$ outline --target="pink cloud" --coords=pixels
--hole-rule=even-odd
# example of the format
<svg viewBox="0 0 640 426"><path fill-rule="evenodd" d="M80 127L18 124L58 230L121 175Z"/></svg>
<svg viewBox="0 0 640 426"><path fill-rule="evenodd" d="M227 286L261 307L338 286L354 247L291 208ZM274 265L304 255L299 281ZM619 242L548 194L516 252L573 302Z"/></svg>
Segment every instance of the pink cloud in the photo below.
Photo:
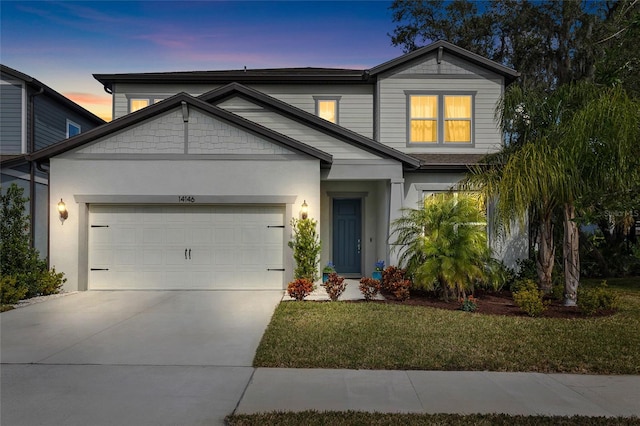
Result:
<svg viewBox="0 0 640 426"><path fill-rule="evenodd" d="M80 92L66 92L62 94L66 97L79 104L107 105L111 105L112 98L108 95L103 96L90 93Z"/></svg>

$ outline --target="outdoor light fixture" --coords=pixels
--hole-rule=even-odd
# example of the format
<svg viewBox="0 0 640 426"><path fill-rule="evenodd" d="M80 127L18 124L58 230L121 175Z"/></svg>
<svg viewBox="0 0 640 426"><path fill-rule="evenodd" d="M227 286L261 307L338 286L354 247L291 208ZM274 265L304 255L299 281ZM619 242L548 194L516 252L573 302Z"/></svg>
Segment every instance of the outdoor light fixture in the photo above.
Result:
<svg viewBox="0 0 640 426"><path fill-rule="evenodd" d="M68 217L68 212L66 206L61 197L61 199L57 206L60 217L60 219L63 223Z"/></svg>
<svg viewBox="0 0 640 426"><path fill-rule="evenodd" d="M301 215L302 219L307 219L308 215L308 206L306 202L306 200L304 200L304 201L301 208Z"/></svg>

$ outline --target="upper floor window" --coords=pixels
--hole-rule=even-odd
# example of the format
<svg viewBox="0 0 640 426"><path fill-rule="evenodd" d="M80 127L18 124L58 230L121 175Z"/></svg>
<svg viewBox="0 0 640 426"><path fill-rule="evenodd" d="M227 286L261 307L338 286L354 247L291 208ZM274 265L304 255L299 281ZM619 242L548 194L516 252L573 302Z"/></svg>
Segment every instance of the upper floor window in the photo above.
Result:
<svg viewBox="0 0 640 426"><path fill-rule="evenodd" d="M67 119L66 122L66 136L67 138L72 137L79 134L81 131L81 126L78 124L72 121Z"/></svg>
<svg viewBox="0 0 640 426"><path fill-rule="evenodd" d="M429 143L434 144L471 144L473 140L473 94L457 94L427 93L425 94L408 94L408 109L407 113L408 119L408 143L413 144Z"/></svg>
<svg viewBox="0 0 640 426"><path fill-rule="evenodd" d="M316 115L324 119L333 123L338 124L338 118L339 110L338 106L340 97L319 97L315 96L314 98L316 103Z"/></svg>
<svg viewBox="0 0 640 426"><path fill-rule="evenodd" d="M129 112L131 113L137 111L150 105L153 103L156 103L164 100L160 98L148 97L137 97L129 99Z"/></svg>

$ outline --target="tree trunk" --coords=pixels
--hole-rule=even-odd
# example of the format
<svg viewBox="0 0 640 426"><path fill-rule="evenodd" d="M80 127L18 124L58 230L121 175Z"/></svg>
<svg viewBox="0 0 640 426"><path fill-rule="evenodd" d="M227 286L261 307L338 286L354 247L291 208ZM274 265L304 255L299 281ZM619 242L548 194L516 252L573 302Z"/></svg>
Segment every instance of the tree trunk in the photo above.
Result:
<svg viewBox="0 0 640 426"><path fill-rule="evenodd" d="M552 289L552 274L554 263L553 225L552 224L551 217L544 217L539 226L539 235L538 254L536 260L536 264L540 289L546 294L550 293Z"/></svg>
<svg viewBox="0 0 640 426"><path fill-rule="evenodd" d="M580 276L579 247L579 230L578 226L575 222L575 206L571 203L564 204L564 237L563 250L565 282L565 292L564 306L576 306L577 300L577 293Z"/></svg>

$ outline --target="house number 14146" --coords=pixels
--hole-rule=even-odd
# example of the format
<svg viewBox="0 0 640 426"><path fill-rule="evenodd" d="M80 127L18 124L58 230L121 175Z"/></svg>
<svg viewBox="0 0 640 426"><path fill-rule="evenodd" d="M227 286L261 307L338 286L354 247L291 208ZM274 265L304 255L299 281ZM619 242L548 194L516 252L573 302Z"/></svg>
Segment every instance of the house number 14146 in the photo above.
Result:
<svg viewBox="0 0 640 426"><path fill-rule="evenodd" d="M196 201L195 197L193 196L188 196L184 195L182 196L178 196L178 201L181 203L195 203Z"/></svg>

